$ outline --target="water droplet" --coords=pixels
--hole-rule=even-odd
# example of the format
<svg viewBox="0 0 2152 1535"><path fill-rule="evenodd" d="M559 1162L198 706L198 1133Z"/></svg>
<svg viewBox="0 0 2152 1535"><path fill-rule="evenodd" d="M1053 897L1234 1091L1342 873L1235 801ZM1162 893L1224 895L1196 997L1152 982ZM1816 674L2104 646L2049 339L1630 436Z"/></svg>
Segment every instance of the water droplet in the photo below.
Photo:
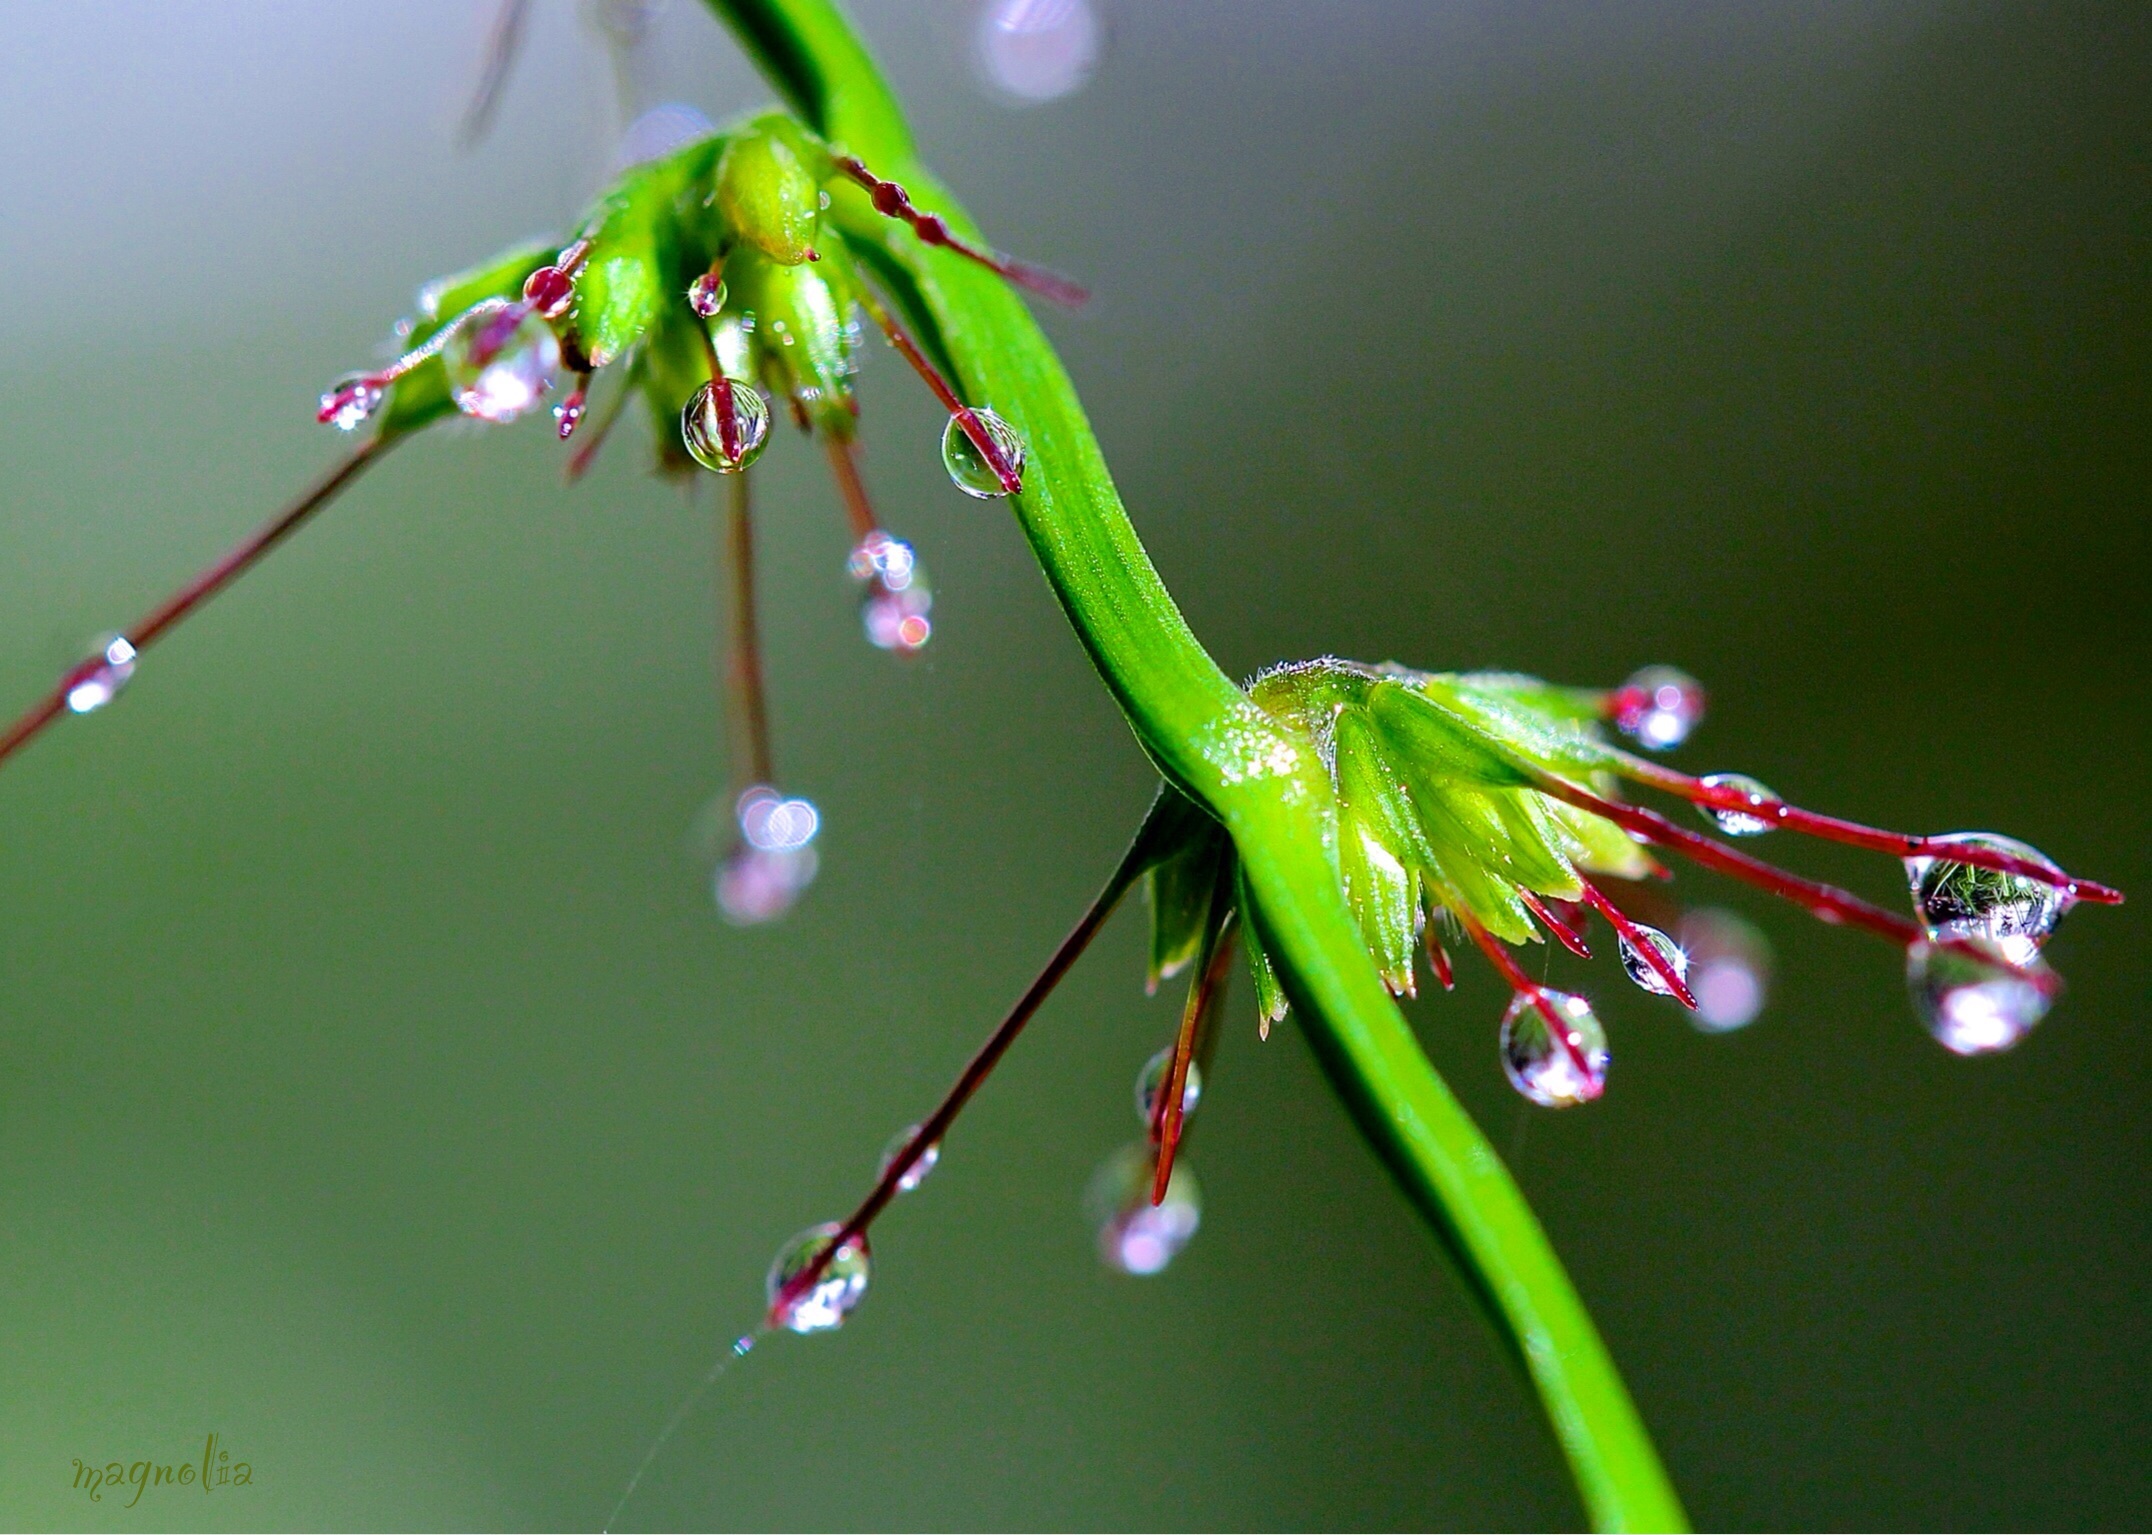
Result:
<svg viewBox="0 0 2152 1535"><path fill-rule="evenodd" d="M1010 494L1008 487L956 417L951 416L945 428L942 445L943 461L953 483L965 494L981 499L996 499ZM1026 459L1026 448L1021 438L1011 426L990 409L980 407L973 413L1015 480L1020 482Z"/></svg>
<svg viewBox="0 0 2152 1535"><path fill-rule="evenodd" d="M1165 1090L1175 1051L1170 1047L1157 1052L1145 1063L1136 1080L1135 1099L1139 1121L1147 1127L1152 1124ZM1183 1118L1193 1114L1201 1098L1202 1084L1200 1066L1191 1059L1183 1085L1182 1110Z"/></svg>
<svg viewBox="0 0 2152 1535"><path fill-rule="evenodd" d="M352 374L340 379L320 397L317 421L347 432L354 430L377 412L385 396L385 388L370 375Z"/></svg>
<svg viewBox="0 0 2152 1535"><path fill-rule="evenodd" d="M723 383L733 411L735 454L726 453L714 388L706 381L695 390L681 412L682 439L690 454L704 467L719 473L739 472L753 463L761 454L769 436L771 415L766 403L757 389L729 377Z"/></svg>
<svg viewBox="0 0 2152 1535"><path fill-rule="evenodd" d="M1702 720L1706 698L1701 684L1687 674L1668 666L1645 667L1628 678L1612 697L1612 717L1616 727L1650 750L1668 750L1682 743Z"/></svg>
<svg viewBox="0 0 2152 1535"><path fill-rule="evenodd" d="M914 549L906 542L878 529L865 536L851 552L846 567L855 580L877 582L891 591L905 590L911 585L918 568Z"/></svg>
<svg viewBox="0 0 2152 1535"><path fill-rule="evenodd" d="M78 715L91 713L108 705L133 676L139 653L125 636L113 636L104 642L93 656L70 676L65 694L66 708Z"/></svg>
<svg viewBox="0 0 2152 1535"><path fill-rule="evenodd" d="M743 846L726 857L719 866L714 883L716 899L724 917L738 927L766 924L785 915L809 886L819 869L819 856L811 846L782 852Z"/></svg>
<svg viewBox="0 0 2152 1535"><path fill-rule="evenodd" d="M882 649L911 655L924 647L933 633L929 615L933 605L931 588L910 544L879 529L867 535L851 552L846 565L851 576L865 586L861 594L861 623L869 642Z"/></svg>
<svg viewBox="0 0 2152 1535"><path fill-rule="evenodd" d="M552 386L562 364L559 344L551 327L526 305L495 301L476 307L461 321L440 354L452 398L462 413L494 424L512 421L532 410Z"/></svg>
<svg viewBox="0 0 2152 1535"><path fill-rule="evenodd" d="M1946 858L1921 856L1905 859L1916 915L1933 937L1978 938L1994 941L2008 960L2023 964L2036 955L2072 903L2066 888L2025 875L1984 868ZM2064 879L2061 869L2036 849L2021 841L1994 833L1966 832L1941 839L2008 854L2054 871L2057 881Z"/></svg>
<svg viewBox="0 0 2152 1535"><path fill-rule="evenodd" d="M1175 1161L1163 1202L1154 1206L1150 1200L1156 1168L1155 1154L1147 1142L1125 1146L1106 1159L1091 1179L1085 1206L1097 1230L1100 1256L1108 1267L1129 1275L1148 1276L1163 1271L1196 1234L1201 1218L1201 1189L1184 1155Z"/></svg>
<svg viewBox="0 0 2152 1535"><path fill-rule="evenodd" d="M573 277L558 266L548 265L537 268L526 280L522 294L539 315L547 319L557 318L566 312L575 297L575 285Z"/></svg>
<svg viewBox="0 0 2152 1535"><path fill-rule="evenodd" d="M1549 1107L1569 1107L1594 1100L1603 1092L1609 1059L1605 1030L1584 997L1553 990L1536 993L1560 1022L1566 1046L1530 993L1518 992L1504 1015L1499 1036L1504 1069L1515 1089L1534 1102Z"/></svg>
<svg viewBox="0 0 2152 1535"><path fill-rule="evenodd" d="M722 309L729 295L724 281L715 274L706 272L692 283L687 294L689 306L702 319L714 318Z"/></svg>
<svg viewBox="0 0 2152 1535"><path fill-rule="evenodd" d="M1771 964L1769 944L1757 927L1728 910L1709 908L1688 913L1678 925L1679 938L1690 959L1685 979L1698 1005L1690 1021L1703 1032L1727 1032L1744 1027L1759 1015L1767 997Z"/></svg>
<svg viewBox="0 0 2152 1535"><path fill-rule="evenodd" d="M786 797L767 785L754 785L744 792L737 802L736 815L741 832L750 846L769 851L790 851L805 847L814 839L819 829L819 815L814 805L805 799Z"/></svg>
<svg viewBox="0 0 2152 1535"><path fill-rule="evenodd" d="M872 1268L866 1239L862 1234L840 1248L817 1280L771 1320L795 1333L806 1334L833 1329L843 1324L865 1296ZM774 1259L766 1279L766 1295L773 1312L790 1281L810 1265L843 1229L840 1223L830 1222L808 1228L787 1242Z"/></svg>
<svg viewBox="0 0 2152 1535"><path fill-rule="evenodd" d="M1762 835L1775 829L1777 822L1765 813L1753 813L1699 804L1699 812L1727 836L1744 837ZM1779 797L1771 790L1754 778L1739 774L1711 774L1699 781L1708 788L1730 791L1745 796L1751 804L1758 807L1778 801Z"/></svg>
<svg viewBox="0 0 2152 1535"><path fill-rule="evenodd" d="M913 1164L897 1179L896 1188L901 1194L917 1190L937 1165L942 1150L937 1141L925 1147ZM878 1164L877 1177L883 1175L910 1146L922 1126L914 1124L899 1132L886 1146Z"/></svg>
<svg viewBox="0 0 2152 1535"><path fill-rule="evenodd" d="M994 0L981 14L974 42L976 63L987 86L1017 104L1040 104L1072 93L1087 83L1102 53L1103 30L1087 0Z"/></svg>
<svg viewBox="0 0 2152 1535"><path fill-rule="evenodd" d="M1617 934L1619 956L1625 972L1634 984L1650 994L1661 996L1673 995L1673 990L1626 936ZM1658 955L1668 968L1684 981L1688 980L1689 956L1673 938L1657 928L1635 923L1635 931Z"/></svg>
<svg viewBox="0 0 2152 1535"><path fill-rule="evenodd" d="M2023 975L2010 970L2001 944L1983 937L1965 940L1977 953L1925 942L1912 944L1907 955L1907 983L1916 1011L1931 1034L1952 1052L1967 1056L2003 1051L2017 1043L2047 1012L2051 1000L2032 976L2047 976L2045 962L2032 955Z"/></svg>

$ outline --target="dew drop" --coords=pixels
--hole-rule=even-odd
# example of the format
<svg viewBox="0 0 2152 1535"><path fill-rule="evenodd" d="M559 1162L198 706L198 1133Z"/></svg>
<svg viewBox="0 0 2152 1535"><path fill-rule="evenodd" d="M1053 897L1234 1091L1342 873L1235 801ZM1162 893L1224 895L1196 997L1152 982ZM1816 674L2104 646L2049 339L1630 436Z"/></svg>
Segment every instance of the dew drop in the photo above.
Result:
<svg viewBox="0 0 2152 1535"><path fill-rule="evenodd" d="M1750 837L1764 834L1776 829L1776 822L1767 815L1699 804L1699 812L1725 835L1736 837ZM1739 774L1711 774L1699 780L1707 788L1731 791L1746 796L1751 805L1760 808L1767 803L1777 802L1779 798L1774 792L1754 778Z"/></svg>
<svg viewBox="0 0 2152 1535"><path fill-rule="evenodd" d="M771 419L769 409L758 390L730 377L722 382L732 407L736 454L728 455L723 446L724 439L712 383L700 384L682 409L681 432L686 449L704 467L719 473L739 472L753 463L760 455L768 440Z"/></svg>
<svg viewBox="0 0 2152 1535"><path fill-rule="evenodd" d="M567 311L575 295L575 284L572 276L555 264L537 268L526 280L523 291L524 298L546 319L557 319Z"/></svg>
<svg viewBox="0 0 2152 1535"><path fill-rule="evenodd" d="M1645 667L1627 679L1612 697L1612 717L1616 727L1650 750L1668 750L1682 743L1699 724L1704 713L1705 695L1701 684L1687 674L1668 666Z"/></svg>
<svg viewBox="0 0 2152 1535"><path fill-rule="evenodd" d="M1673 996L1673 989L1626 936L1617 934L1619 956L1625 972L1632 982L1647 993L1660 996ZM1668 968L1685 982L1689 979L1689 956L1675 939L1655 928L1635 923L1635 931L1658 955Z"/></svg>
<svg viewBox="0 0 2152 1535"><path fill-rule="evenodd" d="M925 1147L914 1162L898 1179L895 1186L898 1193L908 1193L918 1189L938 1164L941 1151L940 1143L936 1141ZM878 1163L877 1176L885 1175L890 1167L906 1152L921 1129L920 1125L914 1124L899 1132L886 1146Z"/></svg>
<svg viewBox="0 0 2152 1535"><path fill-rule="evenodd" d="M915 552L907 542L878 529L865 536L849 555L846 569L855 580L876 582L891 591L901 591L910 587L918 570Z"/></svg>
<svg viewBox="0 0 2152 1535"><path fill-rule="evenodd" d="M1142 1067L1135 1084L1135 1100L1139 1121L1147 1127L1153 1123L1166 1088L1175 1051L1169 1047L1154 1054ZM1183 1085L1182 1112L1184 1118L1194 1113L1200 1101L1202 1090L1201 1070L1197 1063L1191 1059Z"/></svg>
<svg viewBox="0 0 2152 1535"><path fill-rule="evenodd" d="M1102 52L1103 29L1087 0L995 0L981 12L974 42L976 63L987 85L1016 104L1037 104L1076 92L1089 80Z"/></svg>
<svg viewBox="0 0 2152 1535"><path fill-rule="evenodd" d="M862 627L870 643L880 649L904 655L915 654L925 647L932 635L931 598L924 590L917 587L900 592L870 591L863 596L861 604Z"/></svg>
<svg viewBox="0 0 2152 1535"><path fill-rule="evenodd" d="M2051 1000L2034 978L2048 976L2046 964L2034 954L2021 975L2008 968L2006 950L1997 941L1976 937L1965 940L1977 953L1927 942L1915 942L1907 952L1907 983L1916 1012L1931 1034L1950 1051L1966 1057L2009 1049L2034 1027L2047 1012Z"/></svg>
<svg viewBox="0 0 2152 1535"><path fill-rule="evenodd" d="M1984 868L1946 858L1920 856L1905 859L1916 915L1932 937L1988 939L1997 944L2005 958L2022 965L2036 955L2072 903L2066 888L2025 875ZM2057 882L2064 880L2062 870L2036 849L2023 842L1992 832L1953 833L1941 839L2008 854L2054 871Z"/></svg>
<svg viewBox="0 0 2152 1535"><path fill-rule="evenodd" d="M1586 998L1550 989L1538 993L1558 1020L1568 1043L1566 1048L1531 993L1517 992L1502 1020L1499 1043L1505 1072L1514 1087L1531 1101L1547 1107L1568 1107L1591 1101L1603 1093L1609 1058L1605 1031Z"/></svg>
<svg viewBox="0 0 2152 1535"><path fill-rule="evenodd" d="M756 785L745 791L737 801L736 814L741 833L751 847L768 852L790 852L805 848L813 841L819 830L819 813L809 800L786 797L767 785Z"/></svg>
<svg viewBox="0 0 2152 1535"><path fill-rule="evenodd" d="M952 416L943 430L942 457L953 484L966 494L979 499L997 499L1011 494L1007 486L956 417ZM1020 483L1026 460L1026 448L1017 431L990 409L979 407L973 413L1016 481Z"/></svg>
<svg viewBox="0 0 2152 1535"><path fill-rule="evenodd" d="M317 421L347 432L354 430L377 412L385 396L385 388L370 375L354 373L338 380L320 397Z"/></svg>
<svg viewBox="0 0 2152 1535"><path fill-rule="evenodd" d="M531 411L552 386L563 364L559 344L551 327L528 306L496 300L476 307L461 321L440 354L453 401L463 414L492 423L508 423Z"/></svg>
<svg viewBox="0 0 2152 1535"><path fill-rule="evenodd" d="M723 308L729 295L723 279L707 271L692 283L687 294L689 306L702 319L713 319Z"/></svg>
<svg viewBox="0 0 2152 1535"><path fill-rule="evenodd" d="M1193 1238L1201 1222L1201 1189L1184 1155L1175 1161L1163 1202L1154 1206L1150 1200L1156 1168L1155 1154L1147 1142L1125 1146L1108 1157L1094 1174L1086 1194L1086 1209L1096 1228L1101 1260L1110 1268L1129 1275L1148 1276L1162 1272Z"/></svg>
<svg viewBox="0 0 2152 1535"><path fill-rule="evenodd" d="M113 636L101 644L97 652L70 675L65 693L66 708L78 715L92 713L106 706L123 689L134 673L138 657L137 649L125 636Z"/></svg>
<svg viewBox="0 0 2152 1535"><path fill-rule="evenodd" d="M1722 1033L1745 1027L1759 1015L1767 998L1771 966L1770 946L1760 930L1734 913L1715 907L1689 912L1678 925L1679 938L1690 959L1685 979L1698 1006L1689 1016L1693 1025L1703 1032Z"/></svg>
<svg viewBox="0 0 2152 1535"><path fill-rule="evenodd" d="M843 1324L864 1298L872 1270L866 1238L862 1235L853 1238L837 1251L817 1280L771 1319L774 1323L800 1335L830 1330ZM840 1223L830 1222L811 1227L792 1238L778 1253L766 1277L766 1295L774 1313L788 1284L818 1258L843 1229Z"/></svg>

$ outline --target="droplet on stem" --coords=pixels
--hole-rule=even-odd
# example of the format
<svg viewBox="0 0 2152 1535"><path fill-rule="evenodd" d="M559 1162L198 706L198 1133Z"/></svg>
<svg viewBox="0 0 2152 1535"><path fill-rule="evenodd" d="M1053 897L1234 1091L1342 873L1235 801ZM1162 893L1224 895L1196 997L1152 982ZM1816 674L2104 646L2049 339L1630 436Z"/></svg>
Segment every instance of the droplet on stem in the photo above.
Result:
<svg viewBox="0 0 2152 1535"><path fill-rule="evenodd" d="M552 386L563 365L559 343L551 327L528 305L496 300L476 307L461 321L440 353L452 400L463 414L497 424L513 421L533 409Z"/></svg>
<svg viewBox="0 0 2152 1535"><path fill-rule="evenodd" d="M139 653L125 636L113 636L104 642L93 656L71 675L65 694L66 707L77 716L94 712L109 704L133 676Z"/></svg>
<svg viewBox="0 0 2152 1535"><path fill-rule="evenodd" d="M1907 953L1907 983L1915 1009L1929 1033L1953 1053L1968 1056L2010 1049L2042 1019L2051 1002L2040 982L2050 973L2036 955L2016 972L2000 942L1976 937L1965 941L1974 952L1923 941L1912 944Z"/></svg>
<svg viewBox="0 0 2152 1535"><path fill-rule="evenodd" d="M779 1304L789 1284L820 1256L843 1229L840 1223L830 1222L811 1227L792 1238L778 1253L766 1277L766 1295L772 1310L771 1322L801 1335L830 1330L843 1324L864 1298L872 1269L865 1235L855 1236L836 1252L815 1282L779 1309Z"/></svg>
<svg viewBox="0 0 2152 1535"><path fill-rule="evenodd" d="M733 473L745 469L759 457L767 442L770 430L770 412L759 391L733 378L721 381L732 410L734 452L728 453L714 385L707 381L697 387L682 410L681 431L684 445L697 462L717 473Z"/></svg>
<svg viewBox="0 0 2152 1535"><path fill-rule="evenodd" d="M1686 980L1698 1006L1689 1016L1696 1027L1710 1033L1728 1032L1746 1026L1759 1015L1767 998L1771 966L1770 947L1760 929L1732 912L1708 907L1685 915L1678 926L1679 939L1690 959Z"/></svg>
<svg viewBox="0 0 2152 1535"><path fill-rule="evenodd" d="M1779 796L1753 777L1740 774L1711 774L1698 781L1707 788L1744 796L1756 813L1699 803L1699 812L1725 835L1736 837L1758 836L1774 830L1777 824L1764 811L1764 807L1778 802Z"/></svg>
<svg viewBox="0 0 2152 1535"><path fill-rule="evenodd" d="M936 1167L941 1153L940 1143L936 1141L923 1148L916 1159L899 1177L895 1186L898 1193L908 1193L916 1190ZM878 1165L877 1176L885 1175L889 1169L909 1149L922 1126L914 1124L900 1131L885 1147Z"/></svg>
<svg viewBox="0 0 2152 1535"><path fill-rule="evenodd" d="M575 296L575 282L571 274L555 264L537 268L526 280L522 294L539 316L549 320L558 318L568 310Z"/></svg>
<svg viewBox="0 0 2152 1535"><path fill-rule="evenodd" d="M979 499L997 499L1011 494L1010 480L1020 483L1026 460L1026 447L1015 429L990 409L979 407L971 411L1003 464L998 468L967 432L960 417L951 415L942 438L942 459L953 483L963 493Z"/></svg>
<svg viewBox="0 0 2152 1535"><path fill-rule="evenodd" d="M1145 1142L1125 1146L1108 1157L1095 1173L1086 1194L1086 1208L1096 1228L1101 1259L1110 1268L1129 1275L1148 1276L1162 1272L1195 1236L1201 1220L1201 1190L1184 1154L1175 1160L1163 1202L1150 1202L1156 1165L1154 1149Z"/></svg>
<svg viewBox="0 0 2152 1535"><path fill-rule="evenodd" d="M1531 1101L1552 1108L1574 1106L1596 1099L1604 1090L1609 1055L1605 1030L1585 998L1554 990L1516 993L1501 1022L1500 1047L1505 1072L1514 1087Z"/></svg>
<svg viewBox="0 0 2152 1535"><path fill-rule="evenodd" d="M820 866L813 842L819 831L819 813L809 800L787 797L767 785L754 785L728 804L723 799L707 808L698 819L695 836L704 857L718 858L712 887L722 915L735 926L752 926L771 922L787 913L812 883Z"/></svg>
<svg viewBox="0 0 2152 1535"><path fill-rule="evenodd" d="M1705 704L1704 688L1693 677L1672 667L1650 666L1633 673L1609 698L1609 714L1616 727L1649 749L1663 751L1680 745L1702 720Z"/></svg>
<svg viewBox="0 0 2152 1535"><path fill-rule="evenodd" d="M385 396L385 388L376 377L355 372L338 380L320 397L317 421L347 432L353 431L377 412Z"/></svg>
<svg viewBox="0 0 2152 1535"><path fill-rule="evenodd" d="M2072 903L2067 890L2027 875L1988 869L1941 857L1917 856L1905 860L1916 915L1931 937L1992 940L2006 959L2022 964L2034 958ZM2023 842L1994 833L1965 832L1938 839L2005 853L2054 870L2058 883L2066 877L2043 853Z"/></svg>
<svg viewBox="0 0 2152 1535"><path fill-rule="evenodd" d="M716 317L723 308L729 295L725 284L720 276L714 272L705 272L691 284L687 295L689 306L700 317L707 320Z"/></svg>
<svg viewBox="0 0 2152 1535"><path fill-rule="evenodd" d="M1135 1098L1139 1121L1148 1128L1156 1121L1161 1100L1166 1090L1175 1052L1169 1047L1159 1051L1147 1060L1136 1079ZM1202 1094L1201 1069L1192 1059L1188 1066L1182 1093L1182 1112L1184 1119L1196 1110Z"/></svg>
<svg viewBox="0 0 2152 1535"><path fill-rule="evenodd" d="M1665 978L1631 942L1627 935L1617 933L1617 941L1620 960L1629 979L1641 989L1653 995L1672 996L1674 991ZM1689 980L1689 957L1678 942L1663 931L1643 924L1634 924L1634 932L1654 949L1666 966L1686 984Z"/></svg>

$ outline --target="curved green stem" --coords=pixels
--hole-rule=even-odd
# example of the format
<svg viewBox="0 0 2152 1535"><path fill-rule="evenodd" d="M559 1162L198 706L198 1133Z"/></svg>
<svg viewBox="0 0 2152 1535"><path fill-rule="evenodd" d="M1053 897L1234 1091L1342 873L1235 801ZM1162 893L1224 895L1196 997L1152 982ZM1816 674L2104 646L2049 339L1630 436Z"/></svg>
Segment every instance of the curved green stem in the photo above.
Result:
<svg viewBox="0 0 2152 1535"><path fill-rule="evenodd" d="M1336 801L1311 742L1271 720L1219 669L1191 632L1137 539L1069 379L1023 303L1001 279L876 216L856 189L838 188L833 212L851 242L869 255L973 403L989 404L1021 433L1030 449L1024 489L1013 508L1057 599L1142 745L1167 778L1214 815L1234 838L1266 947L1323 1062L1380 1152L1432 1224L1534 1382L1594 1525L1603 1529L1679 1528L1684 1515L1619 1375L1544 1232L1506 1168L1428 1062L1370 962L1342 896L1334 853ZM828 0L709 0L805 121L971 235L958 203L918 165L900 109L849 25Z"/></svg>

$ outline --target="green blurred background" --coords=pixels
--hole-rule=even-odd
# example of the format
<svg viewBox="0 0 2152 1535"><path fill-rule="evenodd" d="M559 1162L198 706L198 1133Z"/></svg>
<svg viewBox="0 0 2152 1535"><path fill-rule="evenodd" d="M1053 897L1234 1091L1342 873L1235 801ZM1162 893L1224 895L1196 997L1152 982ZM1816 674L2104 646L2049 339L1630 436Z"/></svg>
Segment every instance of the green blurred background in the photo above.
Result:
<svg viewBox="0 0 2152 1535"><path fill-rule="evenodd" d="M1432 1055L1517 1170L1610 1340L1697 1520L1706 1526L2141 1526L2151 1521L2145 764L2152 235L2152 10L2137 7L1106 3L1112 46L1088 91L1020 112L977 88L956 0L858 5L937 165L1000 242L1095 283L1090 313L1050 317L1141 529L1195 626L1229 670L1323 652L1607 682L1660 659L1700 673L1715 702L1687 765L1741 768L1813 804L1899 826L2006 828L2141 900L2073 917L2050 952L2072 987L2046 1026L2005 1058L1949 1058L1911 1020L1890 951L1693 877L1683 888L1754 914L1781 958L1765 1018L1715 1039L1593 965L1619 1059L1608 1099L1573 1115L1524 1110L1496 1069L1497 988L1480 975L1409 1010ZM781 927L740 933L716 921L686 830L722 782L710 512L649 480L635 431L572 493L542 427L421 441L165 647L109 713L60 729L0 776L0 1518L7 1526L595 1527L666 1414L754 1309L771 1250L856 1198L887 1135L926 1108L1108 869L1151 780L1000 509L957 497L935 463L932 406L878 347L865 382L871 482L939 587L930 658L902 668L860 641L818 457L788 433L759 469L781 777L825 811L824 877ZM1129 1082L1175 1014L1140 990L1140 922L1120 921L962 1123L933 1182L878 1230L875 1293L845 1334L757 1353L689 1419L624 1517L628 1526L1559 1526L1579 1517L1535 1408L1287 1029L1258 1046L1242 982L1192 1151L1208 1195L1203 1233L1161 1279L1103 1271L1080 1209L1089 1170L1134 1133ZM120 4L20 12L1 72L0 258L12 287L0 388L0 688L27 701L96 633L139 611L328 461L312 396L373 346L418 280L573 216L617 132L604 65L575 9L542 3L491 139L459 156L450 133L484 17L413 1L349 8ZM746 68L693 5L663 11L643 88L724 115L759 99ZM72 1460L184 1459L212 1431L256 1469L252 1488L87 1501ZM1895 870L1830 848L1770 847L1800 867L1894 898Z"/></svg>

